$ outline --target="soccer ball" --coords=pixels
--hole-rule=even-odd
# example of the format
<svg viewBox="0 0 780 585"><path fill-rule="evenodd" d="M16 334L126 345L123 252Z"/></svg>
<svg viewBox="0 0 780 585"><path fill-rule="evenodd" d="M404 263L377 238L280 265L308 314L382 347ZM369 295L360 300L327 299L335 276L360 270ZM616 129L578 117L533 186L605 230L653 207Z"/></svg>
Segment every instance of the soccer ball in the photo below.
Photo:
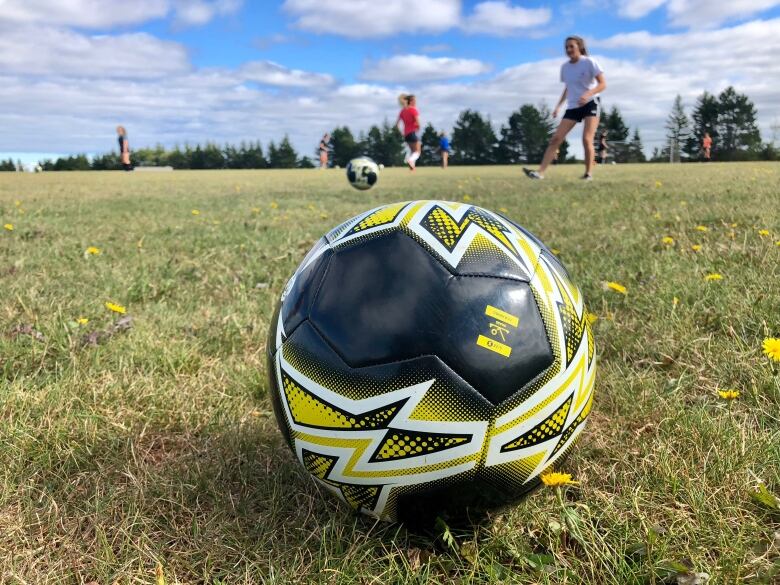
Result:
<svg viewBox="0 0 780 585"><path fill-rule="evenodd" d="M354 508L376 517L413 523L442 514L454 518L465 510L482 510L516 500L538 485L540 474L562 460L582 430L591 409L595 376L594 343L582 295L556 257L533 235L499 214L468 204L438 201L415 201L388 205L360 214L329 232L315 244L285 286L271 324L267 349L270 394L279 428L298 460L317 482Z"/></svg>
<svg viewBox="0 0 780 585"><path fill-rule="evenodd" d="M351 160L346 167L346 172L349 183L355 188L361 190L368 190L377 182L379 169L376 163L369 157L363 156Z"/></svg>

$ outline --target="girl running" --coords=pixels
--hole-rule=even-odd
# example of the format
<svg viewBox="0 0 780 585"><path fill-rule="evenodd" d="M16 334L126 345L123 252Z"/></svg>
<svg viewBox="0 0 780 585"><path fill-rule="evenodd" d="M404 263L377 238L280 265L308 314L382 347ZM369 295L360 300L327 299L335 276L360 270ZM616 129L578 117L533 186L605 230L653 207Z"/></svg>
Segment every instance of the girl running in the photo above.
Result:
<svg viewBox="0 0 780 585"><path fill-rule="evenodd" d="M129 171L133 170L130 157L129 145L125 128L121 125L116 128L118 137L118 141L120 153L120 161L125 171Z"/></svg>
<svg viewBox="0 0 780 585"><path fill-rule="evenodd" d="M550 142L538 171L522 168L530 179L543 179L545 171L552 161L557 150L571 130L580 122L584 121L583 140L585 155L585 173L583 179L592 180L592 170L594 163L594 140L600 116L600 93L607 89L603 71L596 60L588 56L584 39L578 36L566 37L565 50L569 60L561 66L560 80L566 85L558 103L553 112L553 117L557 117L561 107L565 102L567 106L564 116Z"/></svg>
<svg viewBox="0 0 780 585"><path fill-rule="evenodd" d="M418 133L420 128L419 113L416 107L416 97L413 95L401 94L398 99L402 109L399 114L397 125L400 131L402 124L403 126L402 134L404 135L404 140L409 149L409 155L405 161L413 172L418 158L421 152L421 143Z"/></svg>

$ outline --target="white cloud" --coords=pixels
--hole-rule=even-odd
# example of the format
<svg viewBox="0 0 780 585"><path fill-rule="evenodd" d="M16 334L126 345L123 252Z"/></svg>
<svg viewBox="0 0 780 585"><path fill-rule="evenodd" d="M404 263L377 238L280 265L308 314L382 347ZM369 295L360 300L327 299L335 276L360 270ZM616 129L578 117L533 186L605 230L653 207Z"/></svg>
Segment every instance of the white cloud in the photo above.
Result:
<svg viewBox="0 0 780 585"><path fill-rule="evenodd" d="M518 6L513 6L507 1L491 1L480 2L475 6L473 14L464 20L463 27L467 32L478 33L500 36L504 36L526 31L546 24L551 20L552 14L549 8L537 8L531 9Z"/></svg>
<svg viewBox="0 0 780 585"><path fill-rule="evenodd" d="M369 0L285 0L283 10L295 18L295 27L318 33L339 35L351 38L363 38L384 37L397 34L427 32L441 32L454 27L459 23L461 6L460 0L393 0L381 2Z"/></svg>
<svg viewBox="0 0 780 585"><path fill-rule="evenodd" d="M145 79L188 72L190 66L185 48L178 43L162 40L145 33L133 33L110 36L104 35L88 36L64 29L32 25L0 25L0 69L9 74L94 77L123 77Z"/></svg>
<svg viewBox="0 0 780 585"><path fill-rule="evenodd" d="M244 64L240 69L239 73L245 79L263 84L284 87L310 88L330 85L334 83L334 78L328 74L313 73L294 69L290 69L271 61L255 61Z"/></svg>
<svg viewBox="0 0 780 585"><path fill-rule="evenodd" d="M216 16L223 16L234 12L242 5L240 0L70 0L0 0L0 22L23 24L39 24L51 26L67 26L92 29L104 29L137 24L173 15L176 23L182 25L202 25Z"/></svg>
<svg viewBox="0 0 780 585"><path fill-rule="evenodd" d="M661 6L665 5L670 22L675 26L695 28L714 27L731 20L746 18L757 15L767 10L780 5L780 1L776 0L617 0L619 14L624 17L634 19L642 18L652 11Z"/></svg>
<svg viewBox="0 0 780 585"><path fill-rule="evenodd" d="M661 6L665 4L668 0L620 0L618 3L618 12L621 17L632 19L640 19Z"/></svg>
<svg viewBox="0 0 780 585"><path fill-rule="evenodd" d="M399 55L373 62L367 62L364 66L361 78L366 80L390 82L394 83L432 81L479 75L491 71L491 66L479 60L441 57L435 58L422 55L408 54L410 55Z"/></svg>
<svg viewBox="0 0 780 585"><path fill-rule="evenodd" d="M199 26L207 23L217 16L225 16L237 12L242 4L241 0L214 0L210 1L202 0L175 0L173 6L175 23L184 26Z"/></svg>
<svg viewBox="0 0 780 585"><path fill-rule="evenodd" d="M432 53L447 52L452 51L452 46L448 44L444 43L438 43L434 44L424 45L418 50L423 53Z"/></svg>

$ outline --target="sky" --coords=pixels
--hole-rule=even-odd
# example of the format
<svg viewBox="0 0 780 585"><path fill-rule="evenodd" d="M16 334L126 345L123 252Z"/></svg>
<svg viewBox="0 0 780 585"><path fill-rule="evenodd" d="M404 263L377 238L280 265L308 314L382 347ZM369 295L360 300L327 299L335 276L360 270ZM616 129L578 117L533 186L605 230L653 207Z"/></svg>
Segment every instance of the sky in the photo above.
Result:
<svg viewBox="0 0 780 585"><path fill-rule="evenodd" d="M497 130L513 110L526 103L554 106L562 90L558 71L564 60L563 42L568 33L581 35L604 70L608 87L602 98L606 107L618 106L630 128L639 128L647 151L662 146L665 120L678 93L689 111L702 91L717 93L732 84L756 103L763 140L773 140L780 117L780 0L573 0L562 2L493 0L113 0L0 0L0 158L21 158L25 163L62 154L107 152L116 148L115 126L126 125L131 147L259 140L265 145L287 135L301 154L312 155L323 132L345 124L357 132L397 117L397 94L415 92L423 123L450 130L462 110L469 107L489 116ZM579 135L572 135L573 152L581 152Z"/></svg>

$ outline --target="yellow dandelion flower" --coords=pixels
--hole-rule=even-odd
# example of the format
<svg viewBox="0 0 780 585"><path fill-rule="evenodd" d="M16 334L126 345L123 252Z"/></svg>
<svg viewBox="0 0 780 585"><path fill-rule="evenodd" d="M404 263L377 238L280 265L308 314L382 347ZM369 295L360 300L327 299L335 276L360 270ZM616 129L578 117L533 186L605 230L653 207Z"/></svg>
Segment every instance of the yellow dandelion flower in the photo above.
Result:
<svg viewBox="0 0 780 585"><path fill-rule="evenodd" d="M111 302L105 302L105 307L109 310L116 313L121 314L126 314L126 309L124 306Z"/></svg>
<svg viewBox="0 0 780 585"><path fill-rule="evenodd" d="M15 204L16 207L20 207L22 205L22 201L20 200L15 200L14 204Z"/></svg>
<svg viewBox="0 0 780 585"><path fill-rule="evenodd" d="M661 239L662 243L666 245L673 245L674 243L674 239L670 236L666 236Z"/></svg>
<svg viewBox="0 0 780 585"><path fill-rule="evenodd" d="M680 200L680 205L683 206L687 206L688 204L689 203L685 200Z"/></svg>
<svg viewBox="0 0 780 585"><path fill-rule="evenodd" d="M255 214L259 214L261 211L261 209L257 207L253 207L251 210L252 213Z"/></svg>
<svg viewBox="0 0 780 585"><path fill-rule="evenodd" d="M780 362L780 338L765 338L763 342L763 350L766 356L772 360Z"/></svg>
<svg viewBox="0 0 780 585"><path fill-rule="evenodd" d="M585 316L588 323L588 324L592 325L597 321L599 317L595 314L591 312L587 312Z"/></svg>
<svg viewBox="0 0 780 585"><path fill-rule="evenodd" d="M7 223L3 226L5 230L10 231L14 231L14 225L10 223Z"/></svg>
<svg viewBox="0 0 780 585"><path fill-rule="evenodd" d="M560 250L560 249L555 248L551 248L550 251L555 255L559 255L561 251Z"/></svg>
<svg viewBox="0 0 780 585"><path fill-rule="evenodd" d="M673 299L672 303L674 308L676 308L680 302L678 297L674 296Z"/></svg>
<svg viewBox="0 0 780 585"><path fill-rule="evenodd" d="M192 215L196 216L200 215L201 211L197 209L193 209L191 212Z"/></svg>
<svg viewBox="0 0 780 585"><path fill-rule="evenodd" d="M572 475L567 473L552 472L542 473L540 478L545 485L549 487L558 487L568 485L579 485L579 481L572 481Z"/></svg>
<svg viewBox="0 0 780 585"><path fill-rule="evenodd" d="M661 181L657 181L656 179L655 184L655 188L659 188L663 186L663 183Z"/></svg>
<svg viewBox="0 0 780 585"><path fill-rule="evenodd" d="M499 211L503 213L507 213L508 211L508 209L504 207L500 207L499 210Z"/></svg>
<svg viewBox="0 0 780 585"><path fill-rule="evenodd" d="M775 245L780 246L780 240L779 240L775 242Z"/></svg>
<svg viewBox="0 0 780 585"><path fill-rule="evenodd" d="M708 232L709 230L709 228L703 225L699 225L694 228L698 231L703 232Z"/></svg>
<svg viewBox="0 0 780 585"><path fill-rule="evenodd" d="M276 201L272 201L270 205L271 208L273 209L277 209L279 206L277 202Z"/></svg>
<svg viewBox="0 0 780 585"><path fill-rule="evenodd" d="M719 281L723 279L722 275L718 273L711 273L707 275L706 274L705 279L707 281Z"/></svg>
<svg viewBox="0 0 780 585"><path fill-rule="evenodd" d="M320 214L320 216L322 219L326 219L328 218L328 214L323 212L323 213Z"/></svg>
<svg viewBox="0 0 780 585"><path fill-rule="evenodd" d="M765 229L759 229L758 232L759 236L763 237L767 236L771 235L770 234L769 230Z"/></svg>
<svg viewBox="0 0 780 585"><path fill-rule="evenodd" d="M740 392L737 390L728 389L730 390L718 390L718 394L722 399L730 401L735 399L740 396Z"/></svg>
<svg viewBox="0 0 780 585"><path fill-rule="evenodd" d="M627 288L624 286L616 282L607 282L606 285L607 289L614 291L621 294L626 295L627 293Z"/></svg>
<svg viewBox="0 0 780 585"><path fill-rule="evenodd" d="M661 215L660 212L655 212L653 216L655 219L659 220L661 219Z"/></svg>
<svg viewBox="0 0 780 585"><path fill-rule="evenodd" d="M85 251L85 255L100 255L102 251L98 248L94 246L89 246Z"/></svg>
<svg viewBox="0 0 780 585"><path fill-rule="evenodd" d="M731 223L730 226L731 228L735 228L738 227L738 223L734 222L736 223Z"/></svg>
<svg viewBox="0 0 780 585"><path fill-rule="evenodd" d="M691 246L691 250L695 252L699 252L702 248L702 245L698 244L695 244Z"/></svg>
<svg viewBox="0 0 780 585"><path fill-rule="evenodd" d="M468 202L472 200L471 199L470 195L466 194L464 194L462 199L463 199L464 202Z"/></svg>
<svg viewBox="0 0 780 585"><path fill-rule="evenodd" d="M86 325L89 321L89 319L85 317L80 317L75 321L80 325Z"/></svg>

